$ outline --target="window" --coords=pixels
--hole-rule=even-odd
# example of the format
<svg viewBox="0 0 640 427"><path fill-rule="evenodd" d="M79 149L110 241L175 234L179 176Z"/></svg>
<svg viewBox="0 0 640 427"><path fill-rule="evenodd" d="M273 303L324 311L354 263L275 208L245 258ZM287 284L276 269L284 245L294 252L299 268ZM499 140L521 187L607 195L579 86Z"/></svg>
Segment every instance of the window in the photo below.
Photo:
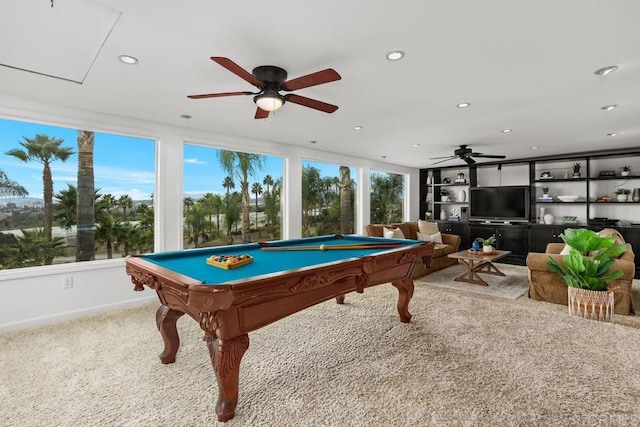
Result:
<svg viewBox="0 0 640 427"><path fill-rule="evenodd" d="M183 248L190 248L272 240L281 239L281 200L283 161L281 157L225 150L209 147L184 144Z"/></svg>
<svg viewBox="0 0 640 427"><path fill-rule="evenodd" d="M372 223L385 223L402 222L404 217L404 197L405 178L403 175L377 171L371 171L370 178L371 195L370 196L370 218Z"/></svg>
<svg viewBox="0 0 640 427"><path fill-rule="evenodd" d="M356 180L352 178L358 175L356 169L348 166L306 161L302 161L302 236L307 237L331 234L349 234L354 232L355 226L355 198L357 186Z"/></svg>
<svg viewBox="0 0 640 427"><path fill-rule="evenodd" d="M154 215L152 197L155 187L155 141L146 139L9 120L0 119L0 153L0 263L3 268L15 268L114 258L153 250L153 235Z"/></svg>

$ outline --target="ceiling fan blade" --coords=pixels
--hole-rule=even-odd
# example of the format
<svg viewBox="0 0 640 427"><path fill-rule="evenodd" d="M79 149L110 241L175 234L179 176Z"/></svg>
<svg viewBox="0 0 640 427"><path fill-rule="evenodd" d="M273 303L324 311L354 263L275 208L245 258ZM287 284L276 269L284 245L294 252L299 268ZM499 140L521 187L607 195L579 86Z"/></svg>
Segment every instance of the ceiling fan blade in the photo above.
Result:
<svg viewBox="0 0 640 427"><path fill-rule="evenodd" d="M441 156L439 157L432 157L428 159L451 159L457 157L455 156Z"/></svg>
<svg viewBox="0 0 640 427"><path fill-rule="evenodd" d="M488 158L503 159L507 157L504 155L487 155L480 153L471 153L471 156L475 157Z"/></svg>
<svg viewBox="0 0 640 427"><path fill-rule="evenodd" d="M209 94L191 95L187 96L188 98L193 99L213 98L216 97L236 96L239 95L254 95L254 93L250 92L228 92L224 93L215 93Z"/></svg>
<svg viewBox="0 0 640 427"><path fill-rule="evenodd" d="M445 162L456 158L458 156L452 156L447 158L446 158L443 160L437 161L439 162L432 163L432 165L433 165Z"/></svg>
<svg viewBox="0 0 640 427"><path fill-rule="evenodd" d="M257 119L265 119L269 116L269 112L261 109L261 108L257 107L256 112L254 118Z"/></svg>
<svg viewBox="0 0 640 427"><path fill-rule="evenodd" d="M252 74L245 70L237 64L228 58L222 57L211 57L210 59L243 79L253 85L259 87L264 83L259 80Z"/></svg>
<svg viewBox="0 0 640 427"><path fill-rule="evenodd" d="M281 89L287 91L291 91L309 87L342 79L341 77L334 69L326 69L321 71L320 71L290 80L285 82L281 85Z"/></svg>
<svg viewBox="0 0 640 427"><path fill-rule="evenodd" d="M463 157L462 160L464 160L467 164L471 165L476 163L475 160L474 160L470 157Z"/></svg>
<svg viewBox="0 0 640 427"><path fill-rule="evenodd" d="M311 108L328 113L333 113L339 108L337 106L320 101L302 96L294 94L289 94L285 96L285 100L294 103Z"/></svg>

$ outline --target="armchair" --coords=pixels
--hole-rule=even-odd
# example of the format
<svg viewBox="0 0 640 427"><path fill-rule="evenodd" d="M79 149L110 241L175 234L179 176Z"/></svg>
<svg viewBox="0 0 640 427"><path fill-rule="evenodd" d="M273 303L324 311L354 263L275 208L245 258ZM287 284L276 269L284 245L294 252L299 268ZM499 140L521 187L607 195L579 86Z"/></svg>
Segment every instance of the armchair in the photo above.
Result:
<svg viewBox="0 0 640 427"><path fill-rule="evenodd" d="M547 260L551 255L560 265L564 256L560 254L564 247L565 243L549 243L544 254L540 253L529 253L526 261L528 269L529 283L529 297L536 300L568 305L567 286L562 277L548 269ZM616 260L613 269L623 270L624 276L612 282L611 287L615 288L614 293L614 313L627 315L635 314L631 297L631 287L635 273L635 256L631 245L627 243L627 251Z"/></svg>

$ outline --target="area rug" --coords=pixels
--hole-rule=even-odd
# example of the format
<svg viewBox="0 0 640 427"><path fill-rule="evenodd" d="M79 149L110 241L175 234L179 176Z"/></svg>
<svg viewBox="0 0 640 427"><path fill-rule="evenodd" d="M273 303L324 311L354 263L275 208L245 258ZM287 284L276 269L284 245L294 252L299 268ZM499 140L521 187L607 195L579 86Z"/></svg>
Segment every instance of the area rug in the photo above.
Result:
<svg viewBox="0 0 640 427"><path fill-rule="evenodd" d="M249 334L251 343L241 363L239 404L234 418L225 424L217 423L214 410L217 393L216 382L198 323L186 316L177 321L182 343L175 364L162 365L157 357L163 344L155 325L155 304L94 316L0 336L0 426L36 427L45 426L85 427L90 426L223 426L347 426L469 426L637 426L640 419L640 368L640 330L618 325L573 318L562 312L539 310L546 305L523 305L523 299L513 300L456 292L433 286L417 286L409 307L413 316L409 324L400 323L396 307L398 291L389 284L365 289L364 294L348 294L344 306L329 300Z"/></svg>
<svg viewBox="0 0 640 427"><path fill-rule="evenodd" d="M496 267L505 274L505 277L479 273L480 275L490 286L484 286L468 283L455 281L454 279L462 274L466 271L466 267L460 264L440 270L414 281L417 285L425 285L434 286L480 294L510 299L516 299L526 293L529 285L526 267L495 263Z"/></svg>

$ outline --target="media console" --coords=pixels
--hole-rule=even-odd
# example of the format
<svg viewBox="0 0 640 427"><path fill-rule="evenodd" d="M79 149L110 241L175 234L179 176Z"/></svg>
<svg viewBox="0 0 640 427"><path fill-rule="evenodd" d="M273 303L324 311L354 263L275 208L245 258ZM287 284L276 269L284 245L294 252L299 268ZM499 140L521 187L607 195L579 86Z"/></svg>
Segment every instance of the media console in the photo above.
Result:
<svg viewBox="0 0 640 427"><path fill-rule="evenodd" d="M517 265L526 265L526 257L529 252L544 253L548 243L562 242L561 235L566 228L587 228L597 232L604 228L614 228L620 232L627 243L631 244L634 249L636 270L635 277L640 279L640 225L634 225L623 227L618 226L610 227L586 225L550 225L534 223L489 223L437 221L441 231L460 235L462 239L461 249L468 248L476 238L486 238L494 235L496 239L495 248L512 252L499 262Z"/></svg>

